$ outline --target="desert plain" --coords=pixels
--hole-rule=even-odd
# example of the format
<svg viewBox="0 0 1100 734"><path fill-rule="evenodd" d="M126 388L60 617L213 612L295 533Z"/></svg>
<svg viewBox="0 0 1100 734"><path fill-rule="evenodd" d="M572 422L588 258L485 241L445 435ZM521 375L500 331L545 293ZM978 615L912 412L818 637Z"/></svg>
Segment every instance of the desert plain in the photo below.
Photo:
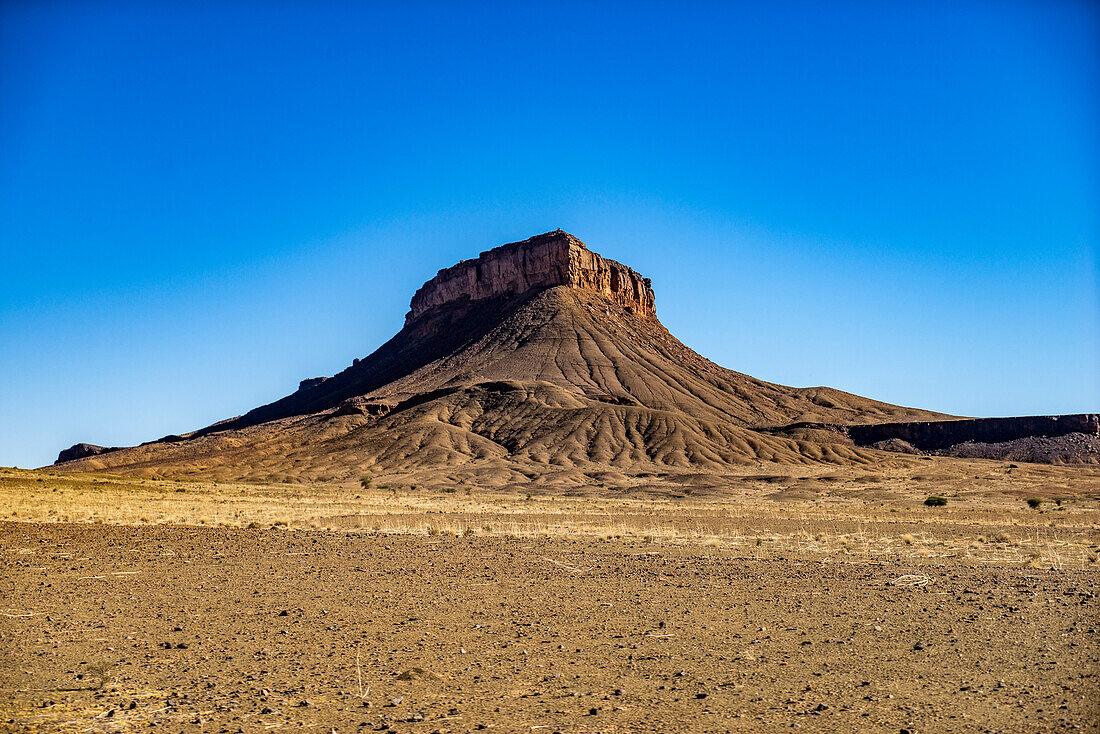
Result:
<svg viewBox="0 0 1100 734"><path fill-rule="evenodd" d="M445 476L378 475L356 482L249 483L8 469L0 474L0 727L10 731L397 732L575 732L762 731L999 732L1100 730L1100 618L1096 596L1100 546L1100 468L895 456L874 467L784 466L708 475L599 473L556 486L552 475L523 488L480 488ZM947 499L945 506L925 506L931 494Z"/></svg>

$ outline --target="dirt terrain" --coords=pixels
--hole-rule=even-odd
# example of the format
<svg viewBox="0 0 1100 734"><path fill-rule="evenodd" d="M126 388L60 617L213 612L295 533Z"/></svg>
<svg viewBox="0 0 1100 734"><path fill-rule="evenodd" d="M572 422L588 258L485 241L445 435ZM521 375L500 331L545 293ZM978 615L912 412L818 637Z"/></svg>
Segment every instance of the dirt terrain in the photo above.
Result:
<svg viewBox="0 0 1100 734"><path fill-rule="evenodd" d="M1005 732L1100 729L1100 619L1097 600L1100 494L1097 471L940 459L938 480L911 467L869 481L866 474L757 475L725 488L612 490L593 483L584 495L566 490L528 495L464 488L452 492L389 486L223 485L8 470L0 478L0 588L0 725L14 731L338 731L468 732L762 731ZM937 485L950 499L946 507L925 507L921 501Z"/></svg>

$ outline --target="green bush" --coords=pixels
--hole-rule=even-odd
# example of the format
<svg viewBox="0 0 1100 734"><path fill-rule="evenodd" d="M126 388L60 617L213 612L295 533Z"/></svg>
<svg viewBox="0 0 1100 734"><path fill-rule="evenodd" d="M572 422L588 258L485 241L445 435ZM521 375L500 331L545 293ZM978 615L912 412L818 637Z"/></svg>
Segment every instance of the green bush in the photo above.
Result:
<svg viewBox="0 0 1100 734"><path fill-rule="evenodd" d="M373 476L364 474L360 478L360 482L361 486L365 489L369 489L373 482Z"/></svg>
<svg viewBox="0 0 1100 734"><path fill-rule="evenodd" d="M944 506L947 505L948 501L945 497L932 495L925 499L923 504L927 506L934 507Z"/></svg>
<svg viewBox="0 0 1100 734"><path fill-rule="evenodd" d="M1032 497L1034 498L1027 498L1026 502L1030 508L1034 509L1038 509L1042 503L1041 499Z"/></svg>

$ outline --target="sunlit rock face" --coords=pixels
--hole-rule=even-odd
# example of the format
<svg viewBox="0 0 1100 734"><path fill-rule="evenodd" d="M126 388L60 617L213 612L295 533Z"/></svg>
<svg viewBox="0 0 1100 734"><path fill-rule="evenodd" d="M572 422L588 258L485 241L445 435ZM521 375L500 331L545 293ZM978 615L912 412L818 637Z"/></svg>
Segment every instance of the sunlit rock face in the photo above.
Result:
<svg viewBox="0 0 1100 734"><path fill-rule="evenodd" d="M407 325L434 308L462 301L476 301L522 295L534 290L558 286L567 286L598 294L643 317L655 317L655 300L651 281L623 264L604 258L588 249L580 240L565 232L559 230L483 252L478 258L464 261L441 271L416 292L405 320Z"/></svg>

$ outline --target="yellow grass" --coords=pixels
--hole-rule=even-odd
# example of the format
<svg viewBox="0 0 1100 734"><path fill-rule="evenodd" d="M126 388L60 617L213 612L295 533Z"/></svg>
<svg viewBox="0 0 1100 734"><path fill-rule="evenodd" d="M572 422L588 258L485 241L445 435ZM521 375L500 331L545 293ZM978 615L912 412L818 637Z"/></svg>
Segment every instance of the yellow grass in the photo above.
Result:
<svg viewBox="0 0 1100 734"><path fill-rule="evenodd" d="M774 477L709 487L687 494L682 487L636 497L612 490L567 496L534 486L535 494L465 487L453 492L412 487L397 477L379 477L368 490L356 484L259 484L148 479L42 471L0 470L0 519L35 522L157 524L436 535L571 536L632 539L641 544L697 544L750 557L773 558L787 554L838 561L904 559L962 559L980 563L1018 564L1057 568L1091 566L1100 553L1100 501L1089 474L1064 470L1058 478L1065 486L1063 504L1039 511L1027 507L1020 497L1036 493L1052 476L1045 468L1029 481L1016 476L1013 487L955 492L947 507L929 508L921 503L931 487L910 477L844 478L831 473L809 500L776 490ZM791 486L805 486L814 476L790 477Z"/></svg>

